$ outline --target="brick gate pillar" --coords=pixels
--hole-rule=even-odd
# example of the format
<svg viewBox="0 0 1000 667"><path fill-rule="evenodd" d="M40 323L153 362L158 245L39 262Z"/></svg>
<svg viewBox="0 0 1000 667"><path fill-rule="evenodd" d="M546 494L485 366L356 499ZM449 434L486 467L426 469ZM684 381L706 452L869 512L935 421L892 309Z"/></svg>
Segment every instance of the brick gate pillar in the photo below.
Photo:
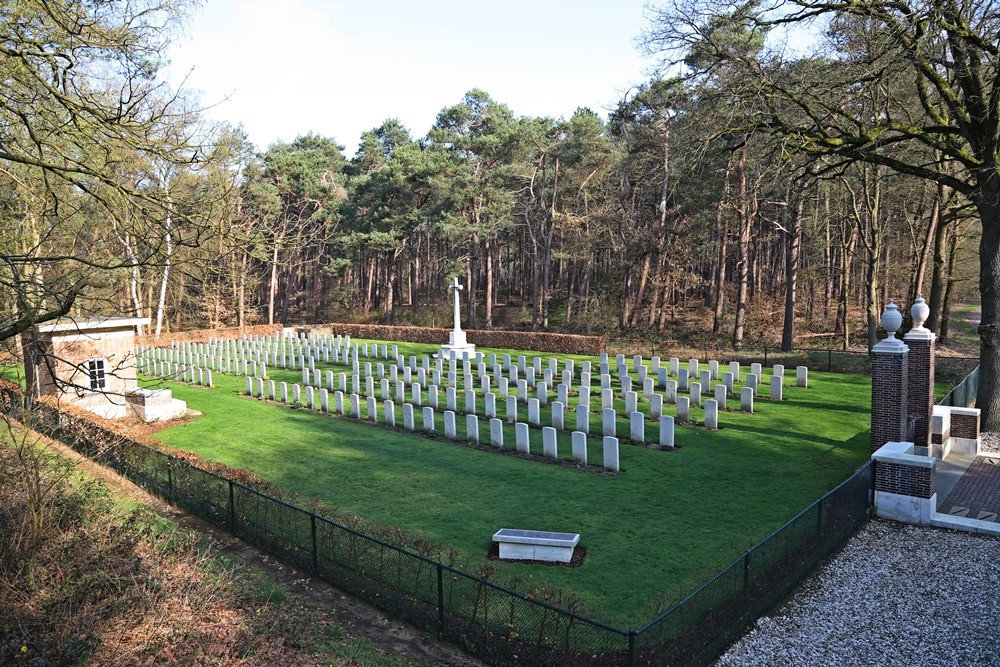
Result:
<svg viewBox="0 0 1000 667"><path fill-rule="evenodd" d="M931 416L933 412L935 371L935 334L923 325L929 314L930 310L922 296L918 295L910 311L913 321L913 327L904 337L905 343L909 349L908 408L909 423L913 424L912 443L918 447L928 447L930 440Z"/></svg>
<svg viewBox="0 0 1000 667"><path fill-rule="evenodd" d="M881 323L890 336L875 345L872 349L871 449L873 453L888 442L909 441L908 426L908 383L909 347L894 335L902 323L902 315L891 299L882 314Z"/></svg>

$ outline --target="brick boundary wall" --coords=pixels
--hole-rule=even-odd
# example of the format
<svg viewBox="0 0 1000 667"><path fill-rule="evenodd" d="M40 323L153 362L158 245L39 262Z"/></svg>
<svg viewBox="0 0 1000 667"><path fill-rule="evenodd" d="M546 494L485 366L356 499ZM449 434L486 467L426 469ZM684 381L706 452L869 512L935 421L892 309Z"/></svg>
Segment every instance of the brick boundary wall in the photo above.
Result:
<svg viewBox="0 0 1000 667"><path fill-rule="evenodd" d="M876 466L875 483L875 490L890 493L921 498L930 498L936 492L933 468L911 466L879 461Z"/></svg>
<svg viewBox="0 0 1000 667"><path fill-rule="evenodd" d="M979 437L980 424L979 421L979 415L973 414L974 415L958 414L953 412L951 416L951 427L950 436L958 438L973 439Z"/></svg>
<svg viewBox="0 0 1000 667"><path fill-rule="evenodd" d="M256 325L241 327L232 327L213 329L204 329L174 332L163 334L158 338L151 334L136 337L136 344L147 346L168 346L172 341L185 342L205 342L210 338L237 338L243 335L271 335L280 334L284 327L281 323L271 325Z"/></svg>
<svg viewBox="0 0 1000 667"><path fill-rule="evenodd" d="M607 342L605 337L542 332L503 330L465 330L469 343L485 347L515 349L570 354L596 355L607 350ZM329 330L335 334L346 334L354 338L401 341L418 343L447 344L450 329L366 324L325 323L298 327L307 330Z"/></svg>

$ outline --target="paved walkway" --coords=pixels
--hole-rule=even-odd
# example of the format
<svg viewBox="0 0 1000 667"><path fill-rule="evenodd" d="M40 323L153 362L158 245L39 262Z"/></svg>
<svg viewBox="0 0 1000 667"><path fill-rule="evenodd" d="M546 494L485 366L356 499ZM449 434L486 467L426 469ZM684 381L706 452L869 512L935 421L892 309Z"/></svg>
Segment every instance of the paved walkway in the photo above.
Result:
<svg viewBox="0 0 1000 667"><path fill-rule="evenodd" d="M950 492L940 504L938 510L942 513L966 518L996 521L1000 512L1000 458L981 456L977 456L972 462Z"/></svg>

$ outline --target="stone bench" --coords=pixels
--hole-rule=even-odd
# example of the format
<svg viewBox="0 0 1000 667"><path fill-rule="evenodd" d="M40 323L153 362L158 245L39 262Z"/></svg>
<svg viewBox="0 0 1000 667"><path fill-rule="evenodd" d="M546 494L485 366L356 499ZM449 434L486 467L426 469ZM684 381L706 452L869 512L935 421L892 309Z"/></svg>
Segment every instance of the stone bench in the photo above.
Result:
<svg viewBox="0 0 1000 667"><path fill-rule="evenodd" d="M542 531L522 530L504 528L496 532L493 536L493 541L499 543L499 558L507 560L532 560L562 562L567 563L571 561L574 549L580 538L579 534Z"/></svg>

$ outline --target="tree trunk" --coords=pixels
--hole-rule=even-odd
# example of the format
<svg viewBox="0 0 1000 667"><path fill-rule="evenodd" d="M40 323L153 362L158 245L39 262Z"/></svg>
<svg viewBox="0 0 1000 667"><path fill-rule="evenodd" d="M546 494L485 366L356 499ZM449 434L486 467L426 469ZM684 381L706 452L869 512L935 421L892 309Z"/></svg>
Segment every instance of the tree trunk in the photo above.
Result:
<svg viewBox="0 0 1000 667"><path fill-rule="evenodd" d="M929 303L930 313L925 326L936 334L941 335L940 326L945 294L947 287L947 277L950 272L947 259L948 255L948 240L950 227L953 223L949 220L941 220L935 229L933 251L931 291Z"/></svg>
<svg viewBox="0 0 1000 667"><path fill-rule="evenodd" d="M732 167L731 158L725 170L724 193L719 203L717 213L717 227L719 233L718 256L716 262L716 272L714 277L713 296L713 334L718 335L722 333L725 292L726 268L728 257L729 216L724 214L724 206L728 205L730 194L730 180Z"/></svg>
<svg viewBox="0 0 1000 667"><path fill-rule="evenodd" d="M743 343L748 294L751 229L749 210L749 205L747 201L747 183L745 170L746 162L746 148L744 147L741 151L736 167L736 173L739 200L736 208L740 231L738 269L739 277L736 309L732 343L734 349L740 349Z"/></svg>
<svg viewBox="0 0 1000 667"><path fill-rule="evenodd" d="M789 222L786 243L786 260L785 264L786 274L785 307L781 347L782 351L789 351L793 348L796 292L799 263L799 253L801 237L801 218L804 201L799 190L795 195L798 200L797 205L793 205L793 201L788 201L787 205L790 209Z"/></svg>
<svg viewBox="0 0 1000 667"><path fill-rule="evenodd" d="M489 329L493 327L493 311L495 288L494 265L494 260L493 256L494 248L492 240L488 239L485 243L486 283L485 288L485 327Z"/></svg>
<svg viewBox="0 0 1000 667"><path fill-rule="evenodd" d="M155 337L159 339L162 329L163 324L167 289L171 265L171 260L173 249L172 229L171 231L172 219L168 208L165 219L165 232L164 232L166 256L164 262L156 314L156 320ZM170 201L168 196L168 206Z"/></svg>

